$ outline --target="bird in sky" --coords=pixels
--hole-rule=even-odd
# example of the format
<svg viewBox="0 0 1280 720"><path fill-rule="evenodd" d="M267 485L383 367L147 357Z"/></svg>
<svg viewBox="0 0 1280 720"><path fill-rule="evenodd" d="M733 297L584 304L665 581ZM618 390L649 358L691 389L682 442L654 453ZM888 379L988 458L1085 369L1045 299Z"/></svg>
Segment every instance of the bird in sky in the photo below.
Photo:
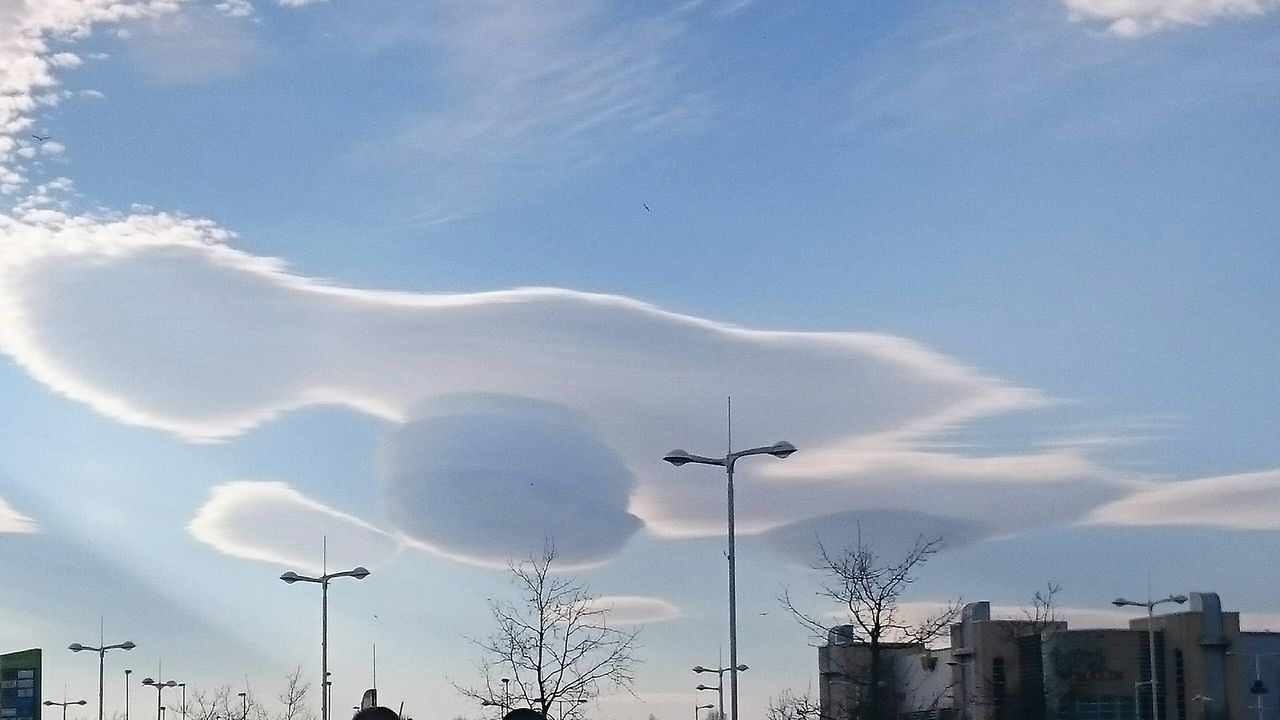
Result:
<svg viewBox="0 0 1280 720"><path fill-rule="evenodd" d="M53 137L50 135L41 135L33 134L30 136L39 142L43 142L48 140Z"/></svg>
<svg viewBox="0 0 1280 720"><path fill-rule="evenodd" d="M646 211L650 211L650 209L648 205L647 204L643 204L643 206Z"/></svg>

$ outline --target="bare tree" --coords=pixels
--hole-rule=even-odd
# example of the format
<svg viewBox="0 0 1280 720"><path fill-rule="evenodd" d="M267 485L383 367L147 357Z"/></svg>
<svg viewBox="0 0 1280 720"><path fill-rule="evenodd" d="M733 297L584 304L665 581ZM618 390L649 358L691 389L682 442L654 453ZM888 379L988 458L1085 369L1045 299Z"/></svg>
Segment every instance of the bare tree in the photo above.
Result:
<svg viewBox="0 0 1280 720"><path fill-rule="evenodd" d="M576 577L555 575L552 570L556 555L553 545L546 547L541 554L509 567L512 581L521 595L518 603L490 602L490 609L498 628L485 639L471 639L484 653L477 665L482 682L475 686L454 685L462 695L509 710L514 700L537 709L547 718L552 707L562 711L565 718L581 717L581 703L597 696L607 687L632 691L637 631L625 631L610 627L607 621L610 608L601 604Z"/></svg>
<svg viewBox="0 0 1280 720"><path fill-rule="evenodd" d="M881 720L894 714L887 689L884 649L887 642L901 641L917 644L924 650L948 629L959 613L959 602L950 604L938 613L913 622L904 617L901 606L903 595L914 580L913 573L943 547L943 539L919 536L908 552L896 561L883 561L869 542L864 540L859 529L855 545L835 554L819 542L819 560L813 567L828 576L817 595L840 605L854 634L849 640L865 644L869 656L864 677L850 677L845 680L862 688L861 699L853 713L869 720ZM788 593L784 592L781 602L799 622L820 638L825 639L830 622L812 616L797 608Z"/></svg>
<svg viewBox="0 0 1280 720"><path fill-rule="evenodd" d="M819 701L813 698L809 692L798 695L789 689L783 691L775 698L770 698L766 710L766 720L820 720L821 712Z"/></svg>
<svg viewBox="0 0 1280 720"><path fill-rule="evenodd" d="M282 708L277 720L309 720L311 716L310 711L306 704L306 697L310 686L310 682L305 682L301 680L302 670L300 665L286 678L287 684L285 689L277 696Z"/></svg>
<svg viewBox="0 0 1280 720"><path fill-rule="evenodd" d="M301 667L286 677L286 689L277 696L282 709L273 715L259 699L252 689L246 686L243 691L236 691L230 684L208 689L190 689L187 700L186 711L187 720L312 720L312 715L305 702L310 685L301 680Z"/></svg>

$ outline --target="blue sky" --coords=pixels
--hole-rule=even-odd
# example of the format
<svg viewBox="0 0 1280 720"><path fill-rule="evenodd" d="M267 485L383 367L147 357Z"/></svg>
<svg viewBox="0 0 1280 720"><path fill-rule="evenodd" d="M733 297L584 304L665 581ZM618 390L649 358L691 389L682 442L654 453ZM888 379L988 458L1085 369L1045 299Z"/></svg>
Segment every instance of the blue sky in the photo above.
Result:
<svg viewBox="0 0 1280 720"><path fill-rule="evenodd" d="M228 683L271 697L294 667L318 677L318 597L274 579L285 570L315 570L327 534L332 567L364 563L373 575L332 588L334 707L360 696L376 642L381 692L416 718L482 717L451 686L474 678L472 637L487 631L485 601L511 592L500 567L553 539L596 593L613 598L619 622L645 625L635 696L603 696L587 713L600 718L684 718L697 699L689 666L713 664L725 642L722 478L710 470L661 464L672 446L713 454L725 446L725 398L733 395L735 446L790 440L802 449L788 460L743 462L738 493L744 718L760 718L769 696L813 686L815 652L775 600L784 588L803 598L819 579L804 567L815 537L838 546L860 526L888 554L919 531L948 538L915 587L915 611L962 596L1012 613L1046 582L1060 582L1069 620L1121 625L1106 601L1118 594L1216 589L1250 628L1280 627L1265 562L1280 550L1277 198L1280 162L1280 4L1274 0L1025 0L795 4L760 0L523 2L0 1L0 513L0 649L46 648L46 692L93 696L94 663L61 647L132 638L139 649L108 659L109 678L130 667L208 688ZM108 685L108 713L124 699Z"/></svg>

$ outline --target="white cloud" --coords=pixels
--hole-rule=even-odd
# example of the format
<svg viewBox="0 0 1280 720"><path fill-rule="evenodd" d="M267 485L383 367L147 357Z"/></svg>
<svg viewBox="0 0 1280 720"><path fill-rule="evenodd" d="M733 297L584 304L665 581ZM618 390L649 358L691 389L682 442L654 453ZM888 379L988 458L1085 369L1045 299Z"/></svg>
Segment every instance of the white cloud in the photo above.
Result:
<svg viewBox="0 0 1280 720"><path fill-rule="evenodd" d="M602 596L595 599L592 608L608 609L607 618L611 625L626 624L647 624L667 621L683 617L683 611L673 603L656 597L640 596Z"/></svg>
<svg viewBox="0 0 1280 720"><path fill-rule="evenodd" d="M1201 26L1220 20L1261 15L1280 7L1280 0L1063 0L1074 22L1102 23L1110 33L1123 37L1137 37L1173 27L1190 25Z"/></svg>
<svg viewBox="0 0 1280 720"><path fill-rule="evenodd" d="M447 396L433 401L415 414L415 418L393 432L381 451L387 513L398 529L425 548L442 555L482 565L501 567L535 547L554 544L559 568L576 568L598 563L615 554L642 523L626 510L634 477L586 416L558 405L521 397L490 395Z"/></svg>
<svg viewBox="0 0 1280 720"><path fill-rule="evenodd" d="M214 5L215 9L228 17L238 18L251 17L254 13L254 5L248 0L225 0Z"/></svg>
<svg viewBox="0 0 1280 720"><path fill-rule="evenodd" d="M85 36L95 24L158 16L175 11L185 0L42 0L38 2L0 2L0 137L14 138L26 134L34 124L32 113L38 108L38 98L57 97L46 91L59 83L53 73L54 69L76 67L81 59L72 53L52 51L48 43L49 38L71 39ZM0 146L0 191L11 194L26 184L28 169L19 162L20 155L15 147Z"/></svg>
<svg viewBox="0 0 1280 720"><path fill-rule="evenodd" d="M357 518L330 508L303 495L282 482L236 481L212 488L209 498L199 509L188 525L188 531L198 540L225 554L279 565L306 572L322 573L321 552L322 538L328 537L328 570L358 566L372 567L390 558L400 547L394 536Z"/></svg>
<svg viewBox="0 0 1280 720"><path fill-rule="evenodd" d="M1096 524L1130 526L1174 525L1219 527L1243 530L1280 530L1280 469L1183 481L1174 481L1148 484L1131 495L1099 507L1090 514L1088 521Z"/></svg>
<svg viewBox="0 0 1280 720"><path fill-rule="evenodd" d="M17 511L2 497L0 497L0 533L33 533L38 531L38 527L34 520Z"/></svg>
<svg viewBox="0 0 1280 720"><path fill-rule="evenodd" d="M914 511L976 524L994 533L1068 520L1120 495L1123 485L1074 449L987 457L916 449L939 432L1046 402L1038 393L991 378L901 337L871 333L816 333L751 330L670 312L627 298L544 288L461 294L386 292L341 287L290 274L279 260L249 255L228 245L233 235L208 221L147 211L111 216L73 215L56 198L70 189L63 183L43 189L0 222L0 349L52 390L122 422L164 430L192 440L224 441L294 408L336 403L403 425L391 441L386 490L409 497L397 522L417 543L471 561L504 562L515 544L580 517L580 562L594 562L613 553L642 520L651 531L664 536L717 534L722 526L723 486L709 469L671 468L658 459L676 444L704 452L720 446L724 395L740 396L734 436L763 444L784 436L803 449L787 462L758 457L739 466L740 530L749 534L843 511ZM516 500L516 481L543 483L564 501L543 500L521 528L516 503L494 510L494 523L470 528L470 540L448 528L447 499L464 487L466 472L486 472ZM550 408L566 430L526 463L509 467L467 456L494 447L519 447L545 426L534 406ZM470 418L438 412L448 397L484 396L490 404ZM457 443L446 455L410 458L420 433ZM993 509L988 493L1016 487L1022 501L1014 508ZM508 431L485 436L486 415L510 420Z"/></svg>

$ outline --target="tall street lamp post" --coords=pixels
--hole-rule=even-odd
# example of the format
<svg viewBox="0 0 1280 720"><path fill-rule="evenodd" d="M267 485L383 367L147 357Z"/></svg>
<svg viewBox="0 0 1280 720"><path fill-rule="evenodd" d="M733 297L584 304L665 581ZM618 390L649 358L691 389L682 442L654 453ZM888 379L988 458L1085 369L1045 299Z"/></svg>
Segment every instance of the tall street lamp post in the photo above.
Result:
<svg viewBox="0 0 1280 720"><path fill-rule="evenodd" d="M124 670L125 678L125 696L126 700L125 715L125 720L129 720L130 706L130 676L133 671L129 669Z"/></svg>
<svg viewBox="0 0 1280 720"><path fill-rule="evenodd" d="M1169 603L1184 604L1188 598L1184 595L1173 595L1157 600L1148 599L1144 602L1133 601L1121 598L1112 601L1113 606L1122 607L1130 606L1139 607L1146 607L1148 619L1147 625L1150 669L1150 680L1152 699L1152 720L1159 720L1158 708L1159 688L1157 677L1156 656L1155 651L1153 613L1154 607L1163 603Z"/></svg>
<svg viewBox="0 0 1280 720"><path fill-rule="evenodd" d="M103 720L104 676L104 664L106 651L115 649L132 650L137 646L130 640L123 643L95 647L83 645L79 643L72 643L68 648L73 652L90 651L99 653L99 697L98 720Z"/></svg>
<svg viewBox="0 0 1280 720"><path fill-rule="evenodd" d="M739 458L755 455L771 455L778 458L786 458L797 450L790 442L782 441L769 446L756 447L736 452L731 451L721 459L692 454L682 449L673 450L664 456L663 460L677 467L690 463L725 467L727 478L728 589L729 600L730 681L732 720L738 720L738 679L737 640L735 536L734 515L734 467Z"/></svg>
<svg viewBox="0 0 1280 720"><path fill-rule="evenodd" d="M185 697L187 683L183 682L177 684L181 689L181 712L182 720L186 720L187 707Z"/></svg>
<svg viewBox="0 0 1280 720"><path fill-rule="evenodd" d="M156 716L157 720L162 720L162 696L163 690L167 688L175 687L179 684L172 679L164 682L160 682L152 678L148 677L142 680L141 684L154 688L157 692L157 712Z"/></svg>
<svg viewBox="0 0 1280 720"><path fill-rule="evenodd" d="M695 689L700 690L709 690L713 689L718 691L719 698L719 712L722 720L724 720L723 673L727 672L731 669L727 667L713 669L699 665L692 668L693 672L698 673L715 672L718 677L718 686L713 686L700 685ZM747 671L749 667L744 664L736 665L738 671Z"/></svg>
<svg viewBox="0 0 1280 720"><path fill-rule="evenodd" d="M320 584L322 588L322 667L321 700L322 704L320 720L329 720L328 702L329 698L328 685L329 675L327 667L327 592L330 581L335 578L344 577L352 577L361 581L371 573L361 565L351 570L336 573L324 574L318 577L303 576L291 571L283 573L279 578L287 584L292 584L296 582L304 582Z"/></svg>
<svg viewBox="0 0 1280 720"><path fill-rule="evenodd" d="M66 720L67 706L72 705L83 706L87 704L87 700L82 699L75 701L66 701L60 702L48 700L44 701L42 705L49 706L61 706L62 710L62 720Z"/></svg>

